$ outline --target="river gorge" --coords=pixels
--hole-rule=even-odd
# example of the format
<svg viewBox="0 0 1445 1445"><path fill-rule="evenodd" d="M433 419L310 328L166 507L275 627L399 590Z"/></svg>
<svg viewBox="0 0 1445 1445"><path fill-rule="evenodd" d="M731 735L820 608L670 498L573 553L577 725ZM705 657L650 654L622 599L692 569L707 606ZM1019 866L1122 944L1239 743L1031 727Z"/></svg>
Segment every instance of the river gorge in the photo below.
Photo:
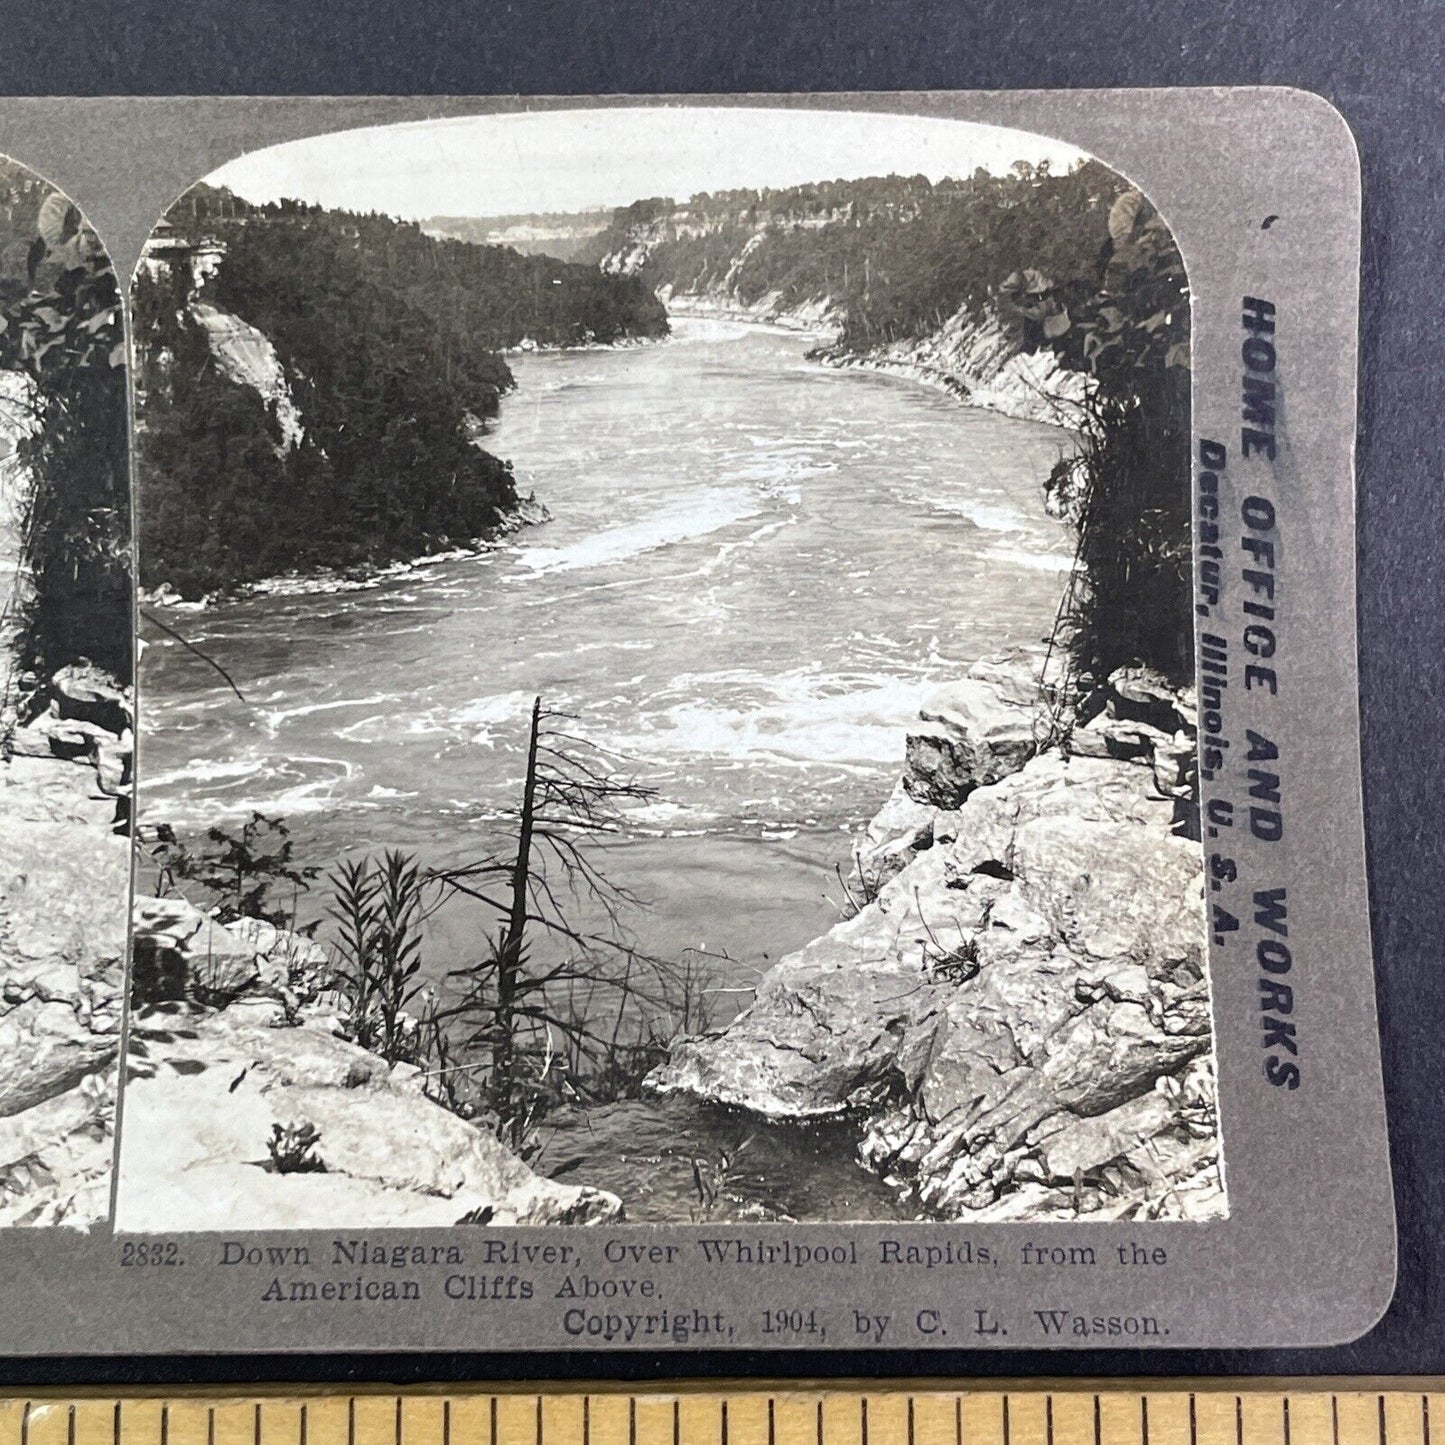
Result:
<svg viewBox="0 0 1445 1445"><path fill-rule="evenodd" d="M998 415L906 379L821 367L805 357L819 337L770 326L679 316L670 339L653 345L522 354L509 358L518 383L486 441L552 514L480 555L422 564L363 589L259 595L157 614L227 670L246 703L202 660L166 636L151 635L140 672L140 818L192 838L258 811L287 821L300 860L326 866L345 854L402 846L430 864L455 864L502 846L522 781L531 698L575 716L574 730L615 753L655 795L631 807L603 855L606 874L646 901L623 920L643 952L676 959L693 950L714 960L713 1024L743 1008L763 971L837 923L854 842L892 790L925 688L960 676L980 658L1049 634L1073 552L1069 530L1045 510L1042 482L1069 442L1061 429ZM851 1151L801 1127L749 1129L733 1115L671 1099L626 1102L562 1121L533 1167L622 1194L630 1218L686 1218L687 1156L750 1141L750 1158L770 1189L758 1212L816 1218L896 1218L896 1193L852 1163ZM426 968L435 977L465 961L480 919L455 908L432 920ZM637 1165L618 1158L624 1140L647 1157L677 1156L640 1186ZM322 911L317 889L298 903L302 920Z"/></svg>

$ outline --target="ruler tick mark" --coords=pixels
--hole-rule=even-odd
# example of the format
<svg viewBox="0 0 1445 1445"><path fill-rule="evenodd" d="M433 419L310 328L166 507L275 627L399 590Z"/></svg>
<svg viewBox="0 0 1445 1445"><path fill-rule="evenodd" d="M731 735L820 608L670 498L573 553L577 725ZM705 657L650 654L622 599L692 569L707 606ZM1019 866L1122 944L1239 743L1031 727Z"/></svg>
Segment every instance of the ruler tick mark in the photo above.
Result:
<svg viewBox="0 0 1445 1445"><path fill-rule="evenodd" d="M720 1419L720 1437L721 1445L728 1445L729 1432L728 1403L724 1399L721 1404Z"/></svg>
<svg viewBox="0 0 1445 1445"><path fill-rule="evenodd" d="M1093 1398L1093 1429L1094 1445L1101 1445L1102 1436L1101 1423L1101 1397L1096 1393Z"/></svg>
<svg viewBox="0 0 1445 1445"><path fill-rule="evenodd" d="M543 1435L543 1399L540 1393L536 1400L535 1419L535 1429L536 1445L542 1445ZM635 1445L635 1403L630 1408L629 1430L631 1445Z"/></svg>
<svg viewBox="0 0 1445 1445"><path fill-rule="evenodd" d="M816 1408L816 1445L825 1445L824 1432L824 1407L820 1398Z"/></svg>
<svg viewBox="0 0 1445 1445"><path fill-rule="evenodd" d="M302 1401L299 1408L298 1427L298 1445L308 1445L308 1402Z"/></svg>
<svg viewBox="0 0 1445 1445"><path fill-rule="evenodd" d="M1331 1398L1332 1445L1339 1445L1339 1431L1338 1398L1332 1393Z"/></svg>
<svg viewBox="0 0 1445 1445"><path fill-rule="evenodd" d="M775 1418L774 1398L770 1395L767 1402L767 1435L768 1445L776 1445Z"/></svg>
<svg viewBox="0 0 1445 1445"><path fill-rule="evenodd" d="M1188 1398L1189 1441L1191 1445L1197 1445L1197 1421L1196 1396L1192 1391Z"/></svg>
<svg viewBox="0 0 1445 1445"><path fill-rule="evenodd" d="M1003 1445L1010 1445L1010 1403L1008 1394L1004 1394L1002 1398L1002 1435ZM865 1439L864 1445L868 1445Z"/></svg>
<svg viewBox="0 0 1445 1445"><path fill-rule="evenodd" d="M30 1419L32 1404L28 1399L22 1408L20 1435L21 1445L29 1445L30 1425Z"/></svg>
<svg viewBox="0 0 1445 1445"><path fill-rule="evenodd" d="M1291 1445L1291 1425L1289 1396L1285 1396L1282 1401L1283 1440L1285 1445Z"/></svg>
<svg viewBox="0 0 1445 1445"><path fill-rule="evenodd" d="M1147 1395L1141 1395L1140 1399L1141 1415L1141 1437L1142 1445L1149 1445L1149 1416Z"/></svg>
<svg viewBox="0 0 1445 1445"><path fill-rule="evenodd" d="M636 1398L629 1395L628 1408L628 1433L629 1445L636 1445L637 1439L636 1404ZM540 1412L541 1406L539 1397L538 1408L538 1419L539 1429L537 1445L541 1445L540 1426Z"/></svg>
<svg viewBox="0 0 1445 1445"><path fill-rule="evenodd" d="M253 1445L262 1445L262 1408L258 1401L253 1408Z"/></svg>
<svg viewBox="0 0 1445 1445"><path fill-rule="evenodd" d="M160 1428L160 1437L161 1445L169 1445L169 1430L170 1422L168 1402L163 1402L161 1407Z"/></svg>
<svg viewBox="0 0 1445 1445"><path fill-rule="evenodd" d="M1387 1445L1385 1398L1384 1394L1380 1394L1378 1398L1378 1419L1379 1445Z"/></svg>
<svg viewBox="0 0 1445 1445"><path fill-rule="evenodd" d="M68 1408L67 1431L67 1445L76 1445L76 1406L72 1404Z"/></svg>
<svg viewBox="0 0 1445 1445"><path fill-rule="evenodd" d="M1047 1445L1054 1445L1054 1427L1052 1394L1045 1395L1046 1419L1046 1437Z"/></svg>
<svg viewBox="0 0 1445 1445"><path fill-rule="evenodd" d="M1423 1445L1431 1445L1429 1408L1428 1395L1422 1394L1421 1398L1422 1420L1422 1429Z"/></svg>
<svg viewBox="0 0 1445 1445"><path fill-rule="evenodd" d="M1242 1396L1235 1395L1235 1416L1237 1445L1244 1445L1244 1436L1242 1406Z"/></svg>

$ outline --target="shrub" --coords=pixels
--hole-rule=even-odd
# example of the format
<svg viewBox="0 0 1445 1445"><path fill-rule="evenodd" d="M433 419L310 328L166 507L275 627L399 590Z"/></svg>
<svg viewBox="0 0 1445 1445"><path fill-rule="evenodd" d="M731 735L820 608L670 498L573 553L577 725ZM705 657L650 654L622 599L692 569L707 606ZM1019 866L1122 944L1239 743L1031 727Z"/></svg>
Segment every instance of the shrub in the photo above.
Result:
<svg viewBox="0 0 1445 1445"><path fill-rule="evenodd" d="M326 1163L315 1151L321 1137L319 1130L311 1123L303 1121L292 1125L273 1123L271 1135L267 1143L271 1171L280 1174L328 1172Z"/></svg>

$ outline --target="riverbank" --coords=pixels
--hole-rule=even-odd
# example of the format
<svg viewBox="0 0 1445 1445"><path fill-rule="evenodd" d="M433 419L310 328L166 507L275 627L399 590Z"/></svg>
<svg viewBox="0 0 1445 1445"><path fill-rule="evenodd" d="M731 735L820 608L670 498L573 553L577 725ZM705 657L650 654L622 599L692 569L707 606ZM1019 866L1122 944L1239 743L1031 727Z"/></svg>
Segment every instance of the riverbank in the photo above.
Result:
<svg viewBox="0 0 1445 1445"><path fill-rule="evenodd" d="M930 698L908 740L904 777L871 827L859 861L865 879L857 913L765 974L754 1003L719 1034L685 1041L647 1082L652 1091L744 1109L765 1120L848 1119L862 1160L938 1217L992 1221L1019 1218L1210 1218L1225 1212L1214 1089L1200 857L1193 783L1195 720L1192 696L1140 671L1116 673L1077 724L1044 652L1029 650L986 661Z"/></svg>
<svg viewBox="0 0 1445 1445"><path fill-rule="evenodd" d="M1085 418L1081 407L1089 389L1086 376L1062 367L1052 351L1024 351L996 316L975 316L964 306L931 333L862 350L846 348L839 337L843 319L831 297L791 308L783 304L781 293L770 293L745 306L727 292L673 293L665 286L658 293L674 316L762 325L817 335L821 341L808 358L833 369L863 371L898 377L943 393L965 404L1013 418L1077 430Z"/></svg>
<svg viewBox="0 0 1445 1445"><path fill-rule="evenodd" d="M995 315L975 316L962 307L936 330L921 337L896 341L862 351L845 350L839 345L819 349L813 358L827 365L845 369L863 369L897 376L947 392L967 404L1009 416L1077 430L1085 420L1082 406L1090 386L1084 374L1065 369L1051 350L1023 351Z"/></svg>
<svg viewBox="0 0 1445 1445"><path fill-rule="evenodd" d="M480 557L500 547L525 528L543 525L553 519L550 510L533 495L519 501L517 509L502 520L489 536L471 544L374 567L329 568L303 573L286 573L187 601L170 585L138 592L141 606L164 607L177 611L200 612L219 604L263 597L289 597L320 596L369 591L436 565Z"/></svg>
<svg viewBox="0 0 1445 1445"><path fill-rule="evenodd" d="M323 949L308 939L249 918L224 928L182 899L138 899L135 906L133 1005L116 1226L120 1231L420 1227L483 1225L593 1224L621 1219L621 1201L604 1191L561 1184L536 1174L485 1129L448 1111L426 1095L423 1071L414 1063L392 1062L346 1038L346 1007Z"/></svg>

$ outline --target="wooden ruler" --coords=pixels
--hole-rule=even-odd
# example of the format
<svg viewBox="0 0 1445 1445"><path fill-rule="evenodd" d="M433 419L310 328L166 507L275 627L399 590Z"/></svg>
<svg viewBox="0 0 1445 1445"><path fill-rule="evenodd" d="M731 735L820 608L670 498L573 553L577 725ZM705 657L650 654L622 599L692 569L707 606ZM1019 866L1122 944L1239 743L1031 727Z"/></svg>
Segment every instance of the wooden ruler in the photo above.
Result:
<svg viewBox="0 0 1445 1445"><path fill-rule="evenodd" d="M1431 1445L1432 1420L1445 1432L1445 1380L1381 1380L1368 1386L1359 1381L1035 1384L984 1387L904 1384L609 1387L592 1386L344 1392L288 1388L233 1395L213 1390L90 1395L56 1390L0 1399L0 1445Z"/></svg>

